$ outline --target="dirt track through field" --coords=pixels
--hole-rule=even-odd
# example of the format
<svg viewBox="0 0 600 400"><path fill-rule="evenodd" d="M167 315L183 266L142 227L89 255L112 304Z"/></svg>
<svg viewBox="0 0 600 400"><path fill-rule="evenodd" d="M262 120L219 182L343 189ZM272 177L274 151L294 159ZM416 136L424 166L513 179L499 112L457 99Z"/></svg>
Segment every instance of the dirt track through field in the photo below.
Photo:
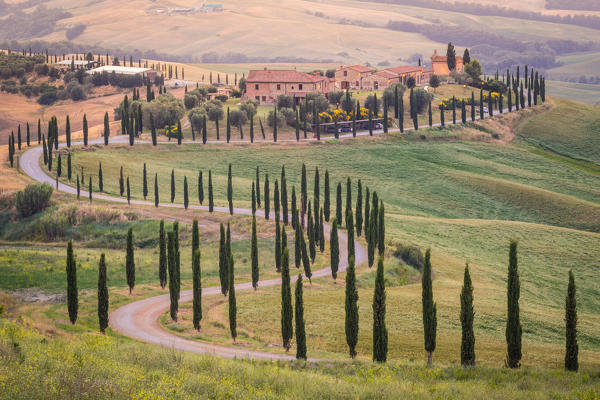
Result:
<svg viewBox="0 0 600 400"><path fill-rule="evenodd" d="M180 337L162 328L158 321L160 316L170 309L170 300L169 293L132 302L111 312L110 317L110 327L121 334L141 341L179 350L196 353L209 354L227 358L241 358L267 360L290 360L295 358L291 355L249 350L232 346L218 345ZM38 146L27 151L20 157L20 164L23 171L32 178L39 182L48 183L56 188L56 181L46 174L42 169L39 162L42 152L42 148ZM339 272L343 272L348 267L347 256L347 234L340 230L339 234L340 259ZM362 265L367 259L367 253L365 249L359 242L355 240L355 248L356 266ZM100 193L93 193L93 198L118 203L127 203L127 199L110 196ZM260 295L260 288L278 286L282 283L280 278L258 281L259 291L256 295ZM202 296L215 296L221 294L219 285L202 289ZM313 271L312 278L328 277L331 273L331 267ZM57 190L76 195L77 189L59 182ZM192 301L192 290L182 291L180 297L180 303ZM201 211L208 211L208 207L204 206L190 205L187 211L192 214ZM251 282L235 284L236 291L253 289ZM154 206L153 202L138 200L130 200L133 205ZM251 209L234 208L234 214L251 215ZM128 141L128 137L124 136L110 138L112 143L120 143ZM162 203L158 207L184 208L181 204ZM230 209L223 207L214 207L215 212L228 213ZM103 143L102 139L90 140L89 144L96 144ZM330 226L325 224L325 237L329 236ZM257 210L256 215L264 217L264 210ZM88 198L88 192L81 190L82 198ZM296 276L292 274L291 279L292 283L296 281ZM75 142L73 146L80 146L82 142Z"/></svg>

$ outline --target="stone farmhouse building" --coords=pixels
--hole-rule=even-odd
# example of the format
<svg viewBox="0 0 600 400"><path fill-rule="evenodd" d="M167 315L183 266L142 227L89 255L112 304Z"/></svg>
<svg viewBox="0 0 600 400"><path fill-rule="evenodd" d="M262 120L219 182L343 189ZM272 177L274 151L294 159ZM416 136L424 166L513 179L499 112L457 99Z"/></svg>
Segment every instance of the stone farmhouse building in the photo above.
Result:
<svg viewBox="0 0 600 400"><path fill-rule="evenodd" d="M293 70L270 70L265 68L262 70L251 70L246 80L246 92L243 98L255 100L260 104L274 104L278 96L283 94L293 97L297 104L306 97L307 93L318 92L326 94L333 89L333 80L317 73L310 74Z"/></svg>
<svg viewBox="0 0 600 400"><path fill-rule="evenodd" d="M351 66L341 66L335 73L335 77L336 85L339 89L346 90L346 89L353 90L363 90L363 80L372 73L375 71L371 68L360 65L353 65Z"/></svg>
<svg viewBox="0 0 600 400"><path fill-rule="evenodd" d="M447 64L447 57L438 55L437 48L431 57L431 61L432 65L433 73L437 75L449 75L450 71ZM462 73L463 71L463 58L456 55L456 71Z"/></svg>

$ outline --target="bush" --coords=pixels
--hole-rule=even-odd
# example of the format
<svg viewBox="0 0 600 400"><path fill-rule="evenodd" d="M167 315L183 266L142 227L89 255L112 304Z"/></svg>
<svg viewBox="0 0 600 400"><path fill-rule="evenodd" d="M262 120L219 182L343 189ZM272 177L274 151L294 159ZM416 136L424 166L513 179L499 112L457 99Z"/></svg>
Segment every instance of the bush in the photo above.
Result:
<svg viewBox="0 0 600 400"><path fill-rule="evenodd" d="M424 261L424 256L420 248L411 245L407 245L402 243L396 243L395 248L393 252L394 257L400 259L405 263L419 270L422 268Z"/></svg>
<svg viewBox="0 0 600 400"><path fill-rule="evenodd" d="M27 217L44 210L49 204L53 189L49 184L46 183L42 184L29 184L23 191L19 191L16 196L16 209L22 217Z"/></svg>
<svg viewBox="0 0 600 400"><path fill-rule="evenodd" d="M415 91L414 90L416 102L417 111L420 115L421 114L428 108L429 102L433 100L433 94L432 94L428 92L423 89L417 89Z"/></svg>
<svg viewBox="0 0 600 400"><path fill-rule="evenodd" d="M228 96L223 94L219 95L217 95L216 94L215 99L220 101L222 102L226 102L228 98Z"/></svg>
<svg viewBox="0 0 600 400"><path fill-rule="evenodd" d="M332 91L327 94L327 98L330 103L330 104L335 105L339 104L343 97L345 97L345 92L343 91Z"/></svg>
<svg viewBox="0 0 600 400"><path fill-rule="evenodd" d="M405 92L407 87L400 83L394 83L384 90L383 96L390 108L394 106L394 97L396 89L397 86L398 90L398 97L401 98Z"/></svg>
<svg viewBox="0 0 600 400"><path fill-rule="evenodd" d="M277 127L282 128L286 122L286 116L281 114L280 109L277 114ZM267 120L268 125L271 127L275 126L274 125L274 112L275 111L271 110L268 115ZM284 110L286 109L281 109Z"/></svg>
<svg viewBox="0 0 600 400"><path fill-rule="evenodd" d="M198 98L194 95L190 93L186 93L184 97L184 104L186 109L190 110L196 107L198 103Z"/></svg>
<svg viewBox="0 0 600 400"><path fill-rule="evenodd" d="M287 108L291 108L293 105L293 98L290 96L283 94L278 96L277 101L277 107L278 109Z"/></svg>
<svg viewBox="0 0 600 400"><path fill-rule="evenodd" d="M150 102L141 102L143 111L144 126L150 126L150 114L151 112L155 120L155 125L157 128L161 128L169 124L175 123L183 118L185 111L182 101L174 97L171 93L169 93L160 95L154 100Z"/></svg>
<svg viewBox="0 0 600 400"><path fill-rule="evenodd" d="M54 103L58 98L57 89L54 87L50 86L46 88L45 87L42 93L42 94L38 100L38 103L42 105L50 105Z"/></svg>
<svg viewBox="0 0 600 400"><path fill-rule="evenodd" d="M257 112L258 103L254 100L248 99L249 100L242 101L239 107L239 109L245 112L249 121Z"/></svg>
<svg viewBox="0 0 600 400"><path fill-rule="evenodd" d="M329 108L329 102L325 96L321 93L317 92L311 92L306 95L306 100L308 107L308 112L312 114L313 107L313 103L315 103L317 113L326 112Z"/></svg>

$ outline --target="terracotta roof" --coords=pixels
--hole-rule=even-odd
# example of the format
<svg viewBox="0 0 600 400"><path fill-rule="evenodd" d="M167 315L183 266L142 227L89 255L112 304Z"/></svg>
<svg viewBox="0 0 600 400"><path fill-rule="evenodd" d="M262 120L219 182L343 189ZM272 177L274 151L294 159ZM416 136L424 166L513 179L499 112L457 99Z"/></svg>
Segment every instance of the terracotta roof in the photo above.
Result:
<svg viewBox="0 0 600 400"><path fill-rule="evenodd" d="M247 82L270 83L312 83L321 81L326 78L322 76L317 76L306 73L293 70L271 70L265 69L263 70L251 70L248 75Z"/></svg>
<svg viewBox="0 0 600 400"><path fill-rule="evenodd" d="M371 75L375 75L383 77L388 79L395 78L399 75L398 74L389 70L381 70L383 71L378 71Z"/></svg>
<svg viewBox="0 0 600 400"><path fill-rule="evenodd" d="M397 66L399 67L395 67L386 69L386 71L393 73L397 75L415 72L423 72L430 71L430 69L425 67L419 66Z"/></svg>
<svg viewBox="0 0 600 400"><path fill-rule="evenodd" d="M357 71L361 73L371 72L372 70L373 69L362 65L353 65L351 66L343 66L339 69L352 69Z"/></svg>

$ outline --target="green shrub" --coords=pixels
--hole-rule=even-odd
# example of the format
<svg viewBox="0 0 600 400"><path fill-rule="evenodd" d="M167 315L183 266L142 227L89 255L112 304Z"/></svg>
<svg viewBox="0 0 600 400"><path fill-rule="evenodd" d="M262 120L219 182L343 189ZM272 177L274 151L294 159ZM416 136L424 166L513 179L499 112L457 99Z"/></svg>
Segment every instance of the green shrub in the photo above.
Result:
<svg viewBox="0 0 600 400"><path fill-rule="evenodd" d="M420 270L422 268L424 261L424 256L420 248L411 245L407 245L402 243L395 243L395 249L393 252L394 257L400 259L405 263L415 268Z"/></svg>
<svg viewBox="0 0 600 400"><path fill-rule="evenodd" d="M45 209L49 204L53 189L49 184L46 183L42 184L29 184L24 190L17 193L16 198L16 206L17 210L22 217L27 217L32 215Z"/></svg>

